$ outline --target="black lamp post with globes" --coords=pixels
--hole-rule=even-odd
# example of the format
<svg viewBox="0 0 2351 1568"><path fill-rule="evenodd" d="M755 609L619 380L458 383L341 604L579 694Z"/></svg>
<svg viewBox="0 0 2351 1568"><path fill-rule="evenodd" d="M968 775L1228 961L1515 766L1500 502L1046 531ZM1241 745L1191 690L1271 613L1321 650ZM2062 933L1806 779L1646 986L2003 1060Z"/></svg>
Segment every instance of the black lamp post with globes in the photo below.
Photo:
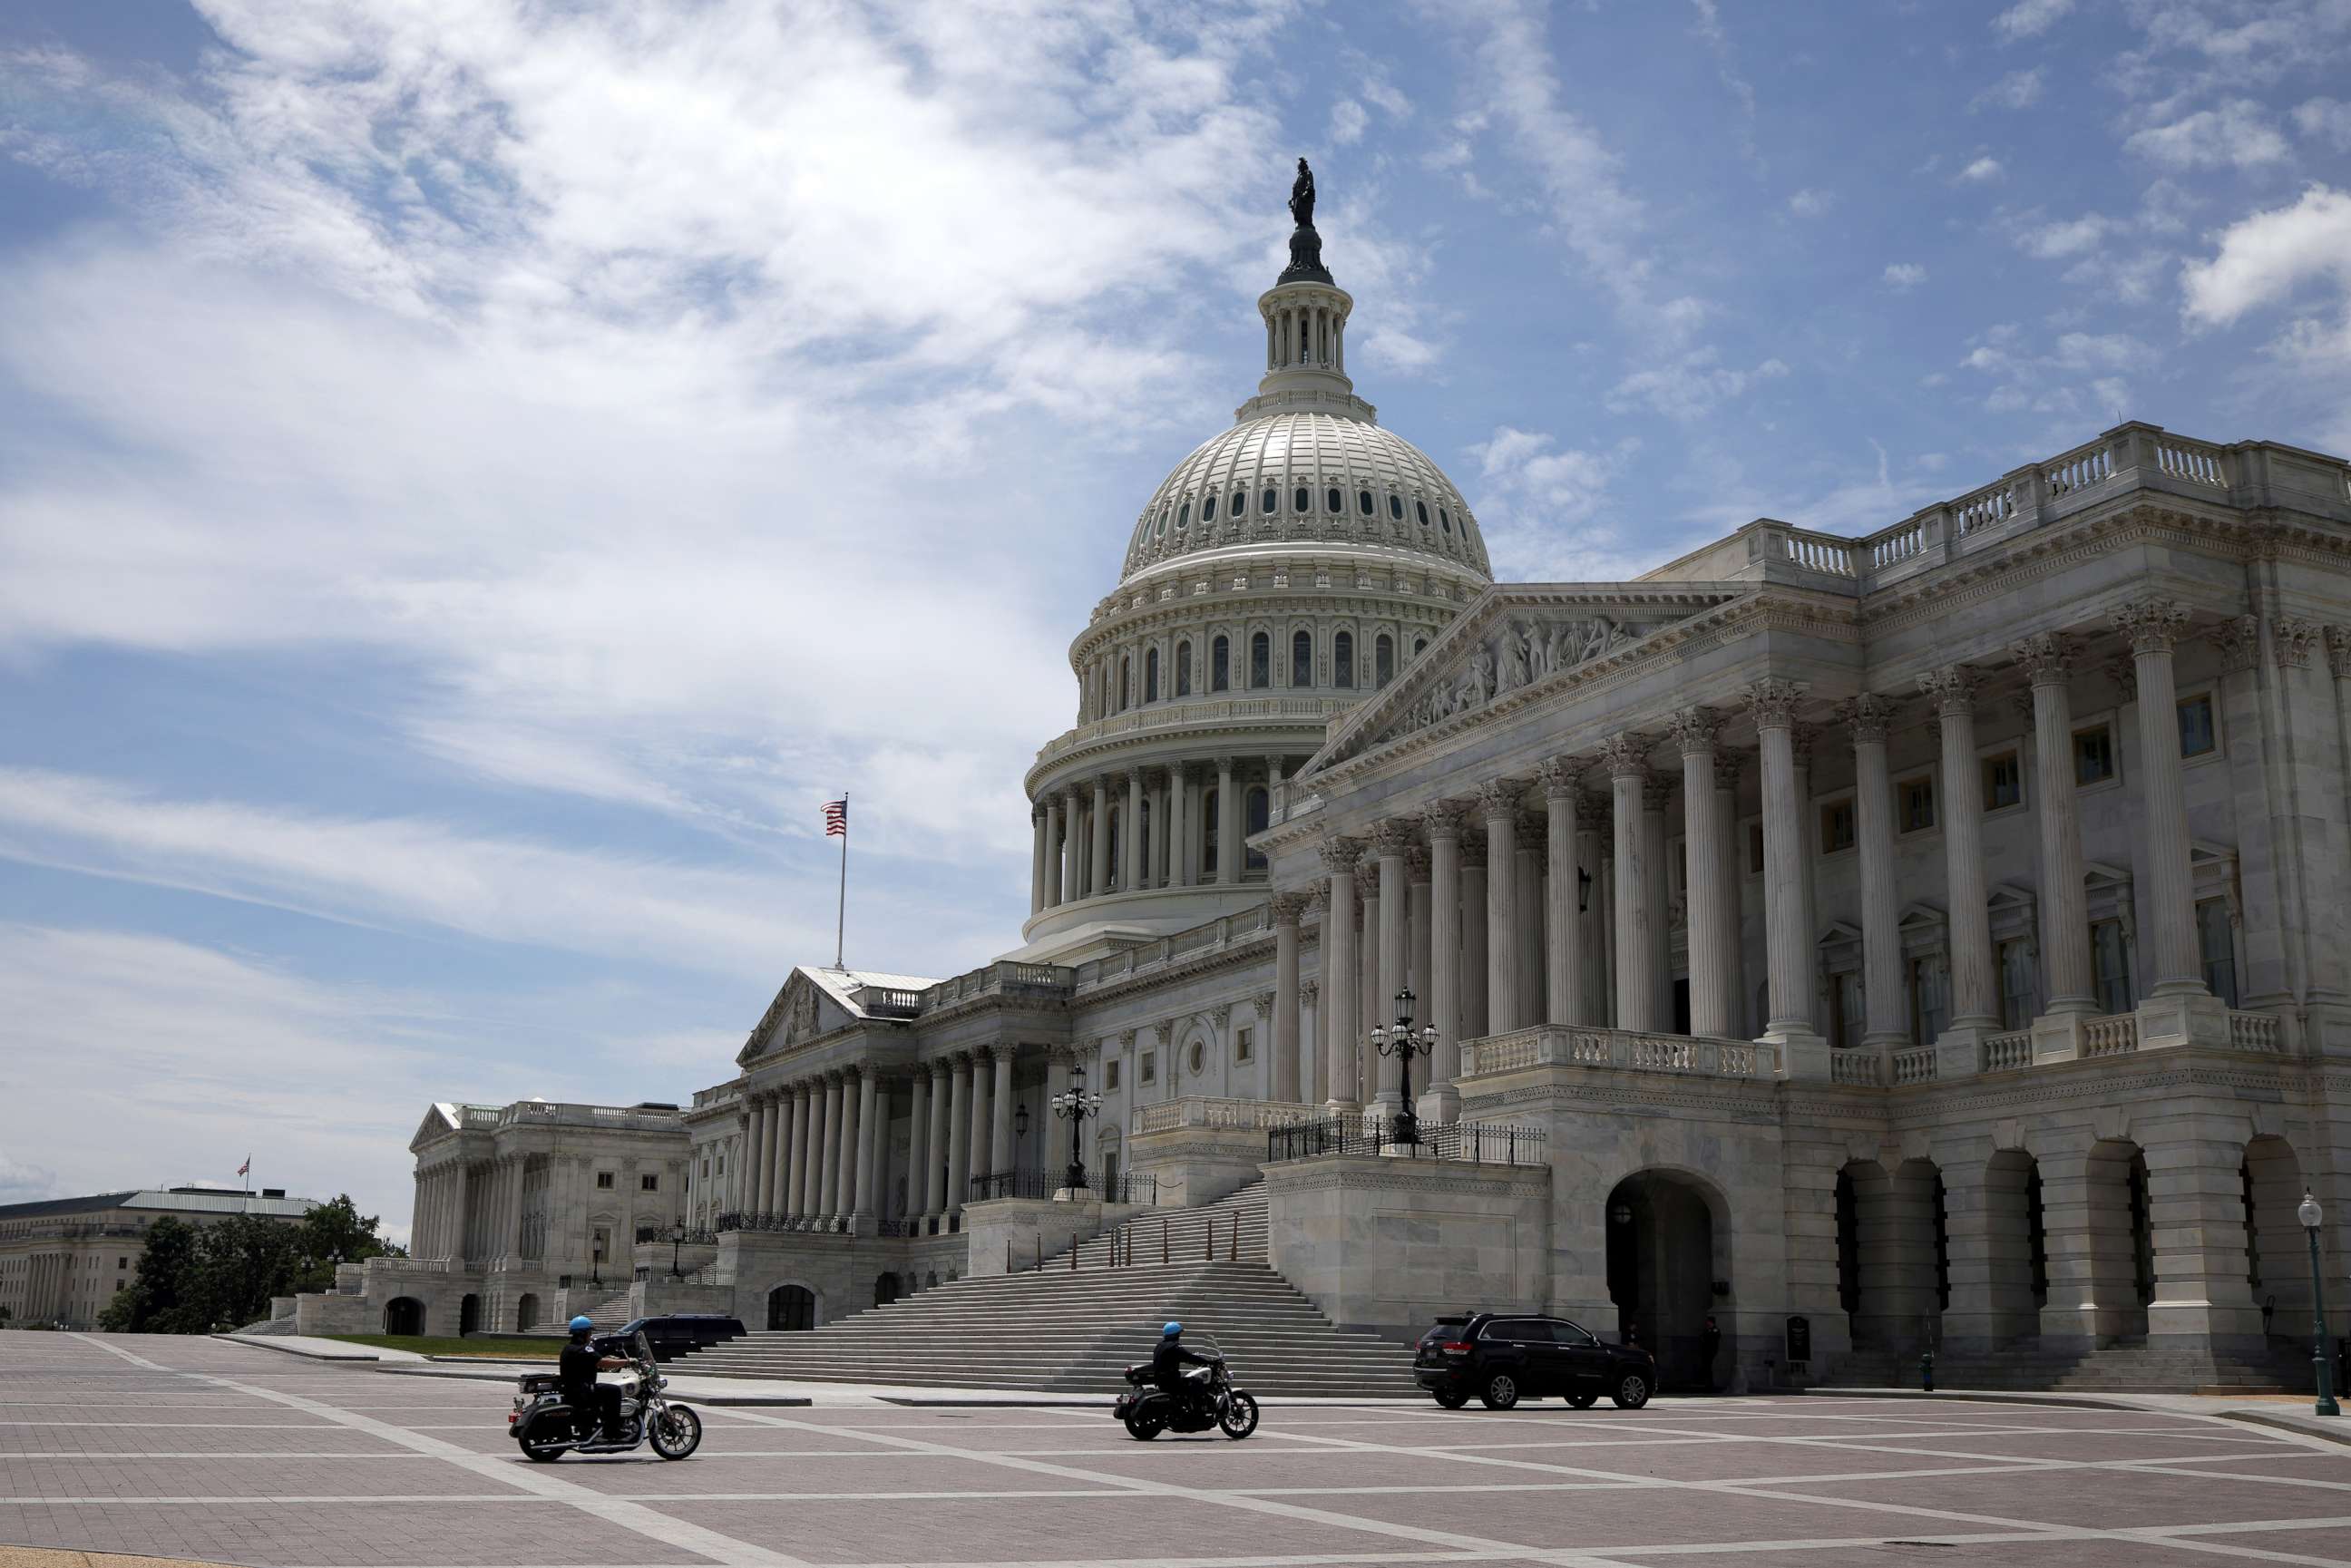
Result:
<svg viewBox="0 0 2351 1568"><path fill-rule="evenodd" d="M1414 1056L1433 1054L1439 1034L1434 1024L1413 1029L1416 995L1408 987L1395 993L1396 1018L1394 1026L1373 1026L1369 1038L1373 1048L1379 1055L1395 1057L1400 1061L1402 1102L1395 1122L1394 1142L1404 1147L1419 1144L1417 1119L1411 1086L1411 1065Z"/></svg>
<svg viewBox="0 0 2351 1568"><path fill-rule="evenodd" d="M2318 1230L2324 1217L2313 1192L2308 1188L2297 1208L2297 1218L2305 1229L2309 1244L2314 1299L2314 1354L2316 1396L2314 1414L2326 1416L2338 1416L2342 1413L2331 1387L2330 1368Z"/></svg>
<svg viewBox="0 0 2351 1568"><path fill-rule="evenodd" d="M1081 1061L1073 1065L1071 1087L1050 1100L1054 1115L1070 1123L1071 1159L1065 1176L1065 1185L1073 1191L1082 1191L1088 1185L1082 1155L1081 1127L1085 1118L1101 1114L1103 1096L1086 1088L1084 1062Z"/></svg>

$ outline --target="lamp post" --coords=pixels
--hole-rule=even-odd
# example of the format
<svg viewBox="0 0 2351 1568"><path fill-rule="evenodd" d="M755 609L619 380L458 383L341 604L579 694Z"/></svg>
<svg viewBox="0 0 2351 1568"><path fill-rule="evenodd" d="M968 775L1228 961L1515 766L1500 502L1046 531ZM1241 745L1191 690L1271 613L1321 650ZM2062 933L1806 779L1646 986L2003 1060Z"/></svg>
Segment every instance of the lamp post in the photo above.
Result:
<svg viewBox="0 0 2351 1568"><path fill-rule="evenodd" d="M683 1238L685 1232L684 1225L681 1222L672 1226L673 1251L673 1279L682 1279L682 1273L680 1255Z"/></svg>
<svg viewBox="0 0 2351 1568"><path fill-rule="evenodd" d="M2328 1416L2339 1416L2342 1412L2332 1392L2318 1230L2323 1219L2323 1211L2311 1190L2306 1189L2296 1213L2308 1236L2314 1298L2314 1354L2316 1396L2314 1414Z"/></svg>
<svg viewBox="0 0 2351 1568"><path fill-rule="evenodd" d="M1066 1186L1073 1191L1085 1189L1087 1181L1082 1155L1081 1126L1085 1118L1100 1114L1102 1103L1102 1094L1087 1091L1083 1061L1073 1065L1071 1088L1050 1099L1050 1107L1056 1116L1068 1122L1070 1127L1071 1159L1065 1176Z"/></svg>
<svg viewBox="0 0 2351 1568"><path fill-rule="evenodd" d="M1402 1103L1396 1120L1394 1142L1402 1146L1416 1145L1419 1141L1417 1123L1410 1082L1411 1061L1416 1055L1434 1053L1438 1032L1434 1024L1413 1030L1415 994L1408 987L1395 993L1396 1019L1393 1027L1374 1025L1370 1031L1370 1041L1376 1053L1399 1059L1402 1073Z"/></svg>

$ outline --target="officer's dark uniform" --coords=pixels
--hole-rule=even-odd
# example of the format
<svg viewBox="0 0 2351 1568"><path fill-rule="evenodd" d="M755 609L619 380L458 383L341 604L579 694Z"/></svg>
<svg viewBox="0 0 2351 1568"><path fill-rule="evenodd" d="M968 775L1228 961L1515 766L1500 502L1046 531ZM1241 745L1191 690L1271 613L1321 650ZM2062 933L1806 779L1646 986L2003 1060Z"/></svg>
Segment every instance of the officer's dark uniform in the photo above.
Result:
<svg viewBox="0 0 2351 1568"><path fill-rule="evenodd" d="M616 1385L600 1384L597 1379L601 1355L586 1334L574 1337L560 1352L559 1369L564 1400L577 1416L593 1415L599 1419L604 1438L619 1440L622 1392Z"/></svg>
<svg viewBox="0 0 2351 1568"><path fill-rule="evenodd" d="M1185 1348L1176 1336L1169 1335L1160 1341L1153 1354L1153 1373L1155 1385L1188 1404L1195 1402L1194 1390L1182 1370L1186 1364L1212 1365L1213 1358L1193 1353Z"/></svg>

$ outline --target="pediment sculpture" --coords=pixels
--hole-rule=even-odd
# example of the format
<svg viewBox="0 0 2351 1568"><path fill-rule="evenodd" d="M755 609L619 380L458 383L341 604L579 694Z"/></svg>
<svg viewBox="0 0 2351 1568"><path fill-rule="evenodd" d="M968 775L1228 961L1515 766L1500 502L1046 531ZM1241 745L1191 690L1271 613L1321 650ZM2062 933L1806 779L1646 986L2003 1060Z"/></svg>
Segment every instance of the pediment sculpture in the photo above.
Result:
<svg viewBox="0 0 2351 1568"><path fill-rule="evenodd" d="M1645 633L1646 629L1623 626L1606 615L1550 621L1514 618L1469 648L1462 673L1439 679L1377 739L1385 741L1470 711L1555 674L1583 664Z"/></svg>

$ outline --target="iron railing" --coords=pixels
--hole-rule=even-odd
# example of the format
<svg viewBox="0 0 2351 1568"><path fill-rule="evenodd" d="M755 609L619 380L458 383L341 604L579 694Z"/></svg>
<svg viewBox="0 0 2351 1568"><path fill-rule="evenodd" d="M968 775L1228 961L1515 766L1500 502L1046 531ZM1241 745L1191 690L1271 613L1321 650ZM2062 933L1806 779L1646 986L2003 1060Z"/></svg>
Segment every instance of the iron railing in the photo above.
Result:
<svg viewBox="0 0 2351 1568"><path fill-rule="evenodd" d="M717 1216L714 1229L720 1232L737 1231L829 1233L836 1232L846 1233L850 1223L845 1217L727 1212Z"/></svg>
<svg viewBox="0 0 2351 1568"><path fill-rule="evenodd" d="M1049 1199L1067 1186L1067 1169L1052 1171L1025 1170L983 1174L969 1178L967 1201L975 1202L1008 1197ZM1083 1187L1090 1200L1118 1204L1138 1203L1146 1206L1155 1205L1155 1176L1123 1175L1106 1185L1090 1171Z"/></svg>
<svg viewBox="0 0 2351 1568"><path fill-rule="evenodd" d="M1429 1159L1499 1165L1537 1165L1545 1161L1546 1129L1521 1125L1417 1122L1408 1141L1399 1137L1400 1119L1374 1113L1322 1120L1271 1129L1268 1133L1268 1162L1281 1162L1331 1155L1407 1155Z"/></svg>

